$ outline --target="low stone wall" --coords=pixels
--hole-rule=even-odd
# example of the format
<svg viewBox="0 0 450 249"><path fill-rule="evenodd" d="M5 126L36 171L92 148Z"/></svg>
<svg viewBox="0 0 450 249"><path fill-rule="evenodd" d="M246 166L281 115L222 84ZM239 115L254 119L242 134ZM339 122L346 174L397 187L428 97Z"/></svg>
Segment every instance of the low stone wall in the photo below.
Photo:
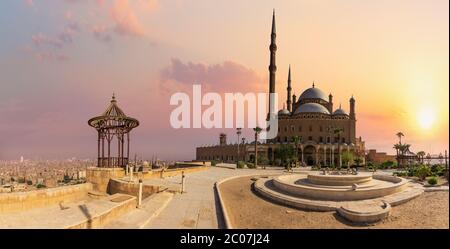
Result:
<svg viewBox="0 0 450 249"><path fill-rule="evenodd" d="M211 168L208 166L200 166L196 167L190 167L182 168L168 169L164 170L162 177L170 177L182 174L183 170L185 174L201 171L204 170ZM144 172L138 172L134 173L134 177L138 179L142 179L143 180L148 179L161 178L161 171L163 170L152 170L154 171Z"/></svg>
<svg viewBox="0 0 450 249"><path fill-rule="evenodd" d="M52 188L23 192L4 193L0 194L0 213L21 212L36 208L52 205L58 204L61 202L69 202L81 200L87 198L88 191L92 191L93 185L89 183L74 185Z"/></svg>
<svg viewBox="0 0 450 249"><path fill-rule="evenodd" d="M86 219L71 225L65 227L65 229L90 229L101 228L103 227L114 219L123 215L131 211L136 209L137 201L137 197L131 197L131 198L110 209ZM108 198L110 200L124 195L118 194L117 195L113 195Z"/></svg>
<svg viewBox="0 0 450 249"><path fill-rule="evenodd" d="M105 168L91 167L87 169L86 176L88 182L92 183L93 187L94 190L100 192L107 193L108 191L109 180L112 178L120 178L124 176L125 174L125 170L121 168Z"/></svg>
<svg viewBox="0 0 450 249"><path fill-rule="evenodd" d="M114 194L119 193L131 195L137 197L138 197L139 189L139 183L133 182L129 182L117 179L110 179L109 184L108 190L108 194ZM142 198L144 199L149 196L160 191L160 186L143 185L143 196Z"/></svg>

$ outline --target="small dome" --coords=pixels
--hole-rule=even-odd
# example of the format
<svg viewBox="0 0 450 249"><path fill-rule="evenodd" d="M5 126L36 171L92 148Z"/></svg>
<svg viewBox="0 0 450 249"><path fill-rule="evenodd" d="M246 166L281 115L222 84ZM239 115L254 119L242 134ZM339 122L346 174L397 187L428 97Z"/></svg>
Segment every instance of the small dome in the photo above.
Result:
<svg viewBox="0 0 450 249"><path fill-rule="evenodd" d="M348 115L345 110L344 110L340 108L336 109L333 113L333 115Z"/></svg>
<svg viewBox="0 0 450 249"><path fill-rule="evenodd" d="M278 111L278 115L290 115L291 113L290 114L289 109L288 111L283 103L283 109L282 109Z"/></svg>
<svg viewBox="0 0 450 249"><path fill-rule="evenodd" d="M291 113L286 109L282 109L278 111L278 115L290 115Z"/></svg>
<svg viewBox="0 0 450 249"><path fill-rule="evenodd" d="M328 110L323 106L319 104L315 103L306 103L304 104L299 106L296 110L294 114L305 113L315 113L330 114Z"/></svg>
<svg viewBox="0 0 450 249"><path fill-rule="evenodd" d="M328 102L327 95L319 89L314 87L312 87L307 89L300 95L299 100L306 99L321 99L327 102Z"/></svg>

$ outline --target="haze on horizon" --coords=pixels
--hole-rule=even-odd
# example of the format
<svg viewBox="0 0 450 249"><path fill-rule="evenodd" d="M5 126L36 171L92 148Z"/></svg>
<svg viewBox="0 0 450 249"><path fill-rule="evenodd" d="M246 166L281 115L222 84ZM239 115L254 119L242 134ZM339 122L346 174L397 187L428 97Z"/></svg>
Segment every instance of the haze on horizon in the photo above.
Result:
<svg viewBox="0 0 450 249"><path fill-rule="evenodd" d="M175 130L170 127L169 116L174 107L169 105L170 94L179 91L190 91L193 83L201 83L204 91L229 92L267 92L271 14L274 7L277 15L277 89L280 109L285 99L288 65L292 66L293 91L297 96L315 81L316 87L334 95L334 103L348 110L348 101L353 93L356 100L357 132L366 142L366 148L393 153L392 145L397 142L396 133L401 130L406 136L403 141L412 144L411 150L438 153L448 148L449 92L449 4L447 0L389 0L371 1L349 0L236 1L214 0L67 0L61 1L39 0L5 0L0 3L0 31L2 38L0 45L0 160L26 158L96 158L96 131L87 125L87 119L102 113L109 103L112 93L116 94L119 105L126 114L138 119L141 125L132 132L132 152L148 159L157 154L159 158L174 160L189 160L195 158L195 146L218 143L218 134L224 130L186 129ZM230 142L236 141L234 129L225 131ZM244 134L251 141L252 135L248 129Z"/></svg>

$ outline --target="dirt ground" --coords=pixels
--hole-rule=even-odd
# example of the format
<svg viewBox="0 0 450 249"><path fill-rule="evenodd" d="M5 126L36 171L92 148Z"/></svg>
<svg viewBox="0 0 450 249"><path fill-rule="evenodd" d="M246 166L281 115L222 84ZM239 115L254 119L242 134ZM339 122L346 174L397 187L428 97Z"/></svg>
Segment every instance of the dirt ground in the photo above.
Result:
<svg viewBox="0 0 450 249"><path fill-rule="evenodd" d="M335 212L323 212L305 211L292 208L270 202L251 190L251 185L253 182L250 177L243 177L224 182L221 186L222 196L230 216L231 222L234 228L298 228L302 229L341 228L384 228L388 229L397 228L440 228L449 229L449 192L433 192L425 193L418 197L408 202L392 208L390 217L385 220L375 224L365 225L358 225L348 222L342 218Z"/></svg>

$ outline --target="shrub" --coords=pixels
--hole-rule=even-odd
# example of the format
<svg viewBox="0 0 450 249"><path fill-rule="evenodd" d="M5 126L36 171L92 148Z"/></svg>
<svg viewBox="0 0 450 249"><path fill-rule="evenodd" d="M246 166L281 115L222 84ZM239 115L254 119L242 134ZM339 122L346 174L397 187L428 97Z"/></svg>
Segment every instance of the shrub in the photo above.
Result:
<svg viewBox="0 0 450 249"><path fill-rule="evenodd" d="M394 176L403 177L403 176L407 176L407 172L403 171L397 171L393 173Z"/></svg>
<svg viewBox="0 0 450 249"><path fill-rule="evenodd" d="M36 188L40 189L41 188L46 188L46 186L44 184L40 183L36 185Z"/></svg>
<svg viewBox="0 0 450 249"><path fill-rule="evenodd" d="M432 178L428 179L428 184L432 185L436 185L437 183L437 178L435 177L430 177Z"/></svg>
<svg viewBox="0 0 450 249"><path fill-rule="evenodd" d="M241 169L245 167L245 162L243 161L238 161L237 164L237 168Z"/></svg>
<svg viewBox="0 0 450 249"><path fill-rule="evenodd" d="M281 159L278 158L274 160L274 165L279 166L280 166L282 162Z"/></svg>
<svg viewBox="0 0 450 249"><path fill-rule="evenodd" d="M426 178L426 177L431 175L431 171L427 166L423 165L418 167L415 173L415 177L416 176L421 180L425 180Z"/></svg>
<svg viewBox="0 0 450 249"><path fill-rule="evenodd" d="M245 164L247 165L247 168L252 169L256 168L254 163L247 162L249 163Z"/></svg>
<svg viewBox="0 0 450 249"><path fill-rule="evenodd" d="M431 168L431 172L435 175L439 176L443 176L445 172L445 167L441 165L432 165Z"/></svg>
<svg viewBox="0 0 450 249"><path fill-rule="evenodd" d="M212 166L216 166L218 162L219 161L213 160L212 159L211 164Z"/></svg>

